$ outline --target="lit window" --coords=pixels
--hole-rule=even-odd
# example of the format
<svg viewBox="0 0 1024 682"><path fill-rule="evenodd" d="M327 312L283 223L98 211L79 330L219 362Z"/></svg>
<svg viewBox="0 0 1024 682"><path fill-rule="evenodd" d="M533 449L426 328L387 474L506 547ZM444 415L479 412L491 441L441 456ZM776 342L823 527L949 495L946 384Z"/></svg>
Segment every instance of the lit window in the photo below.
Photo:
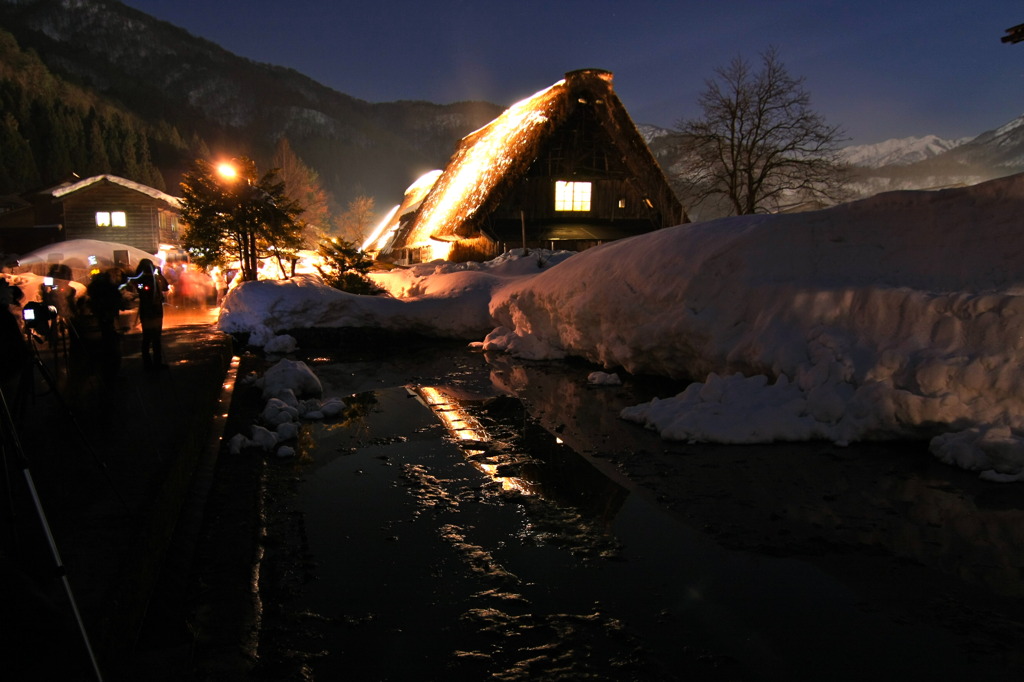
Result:
<svg viewBox="0 0 1024 682"><path fill-rule="evenodd" d="M96 213L96 223L97 227L127 227L125 211L115 211L111 212L105 211L100 211Z"/></svg>
<svg viewBox="0 0 1024 682"><path fill-rule="evenodd" d="M589 211L591 203L591 182L578 182L556 181L555 206L555 211Z"/></svg>

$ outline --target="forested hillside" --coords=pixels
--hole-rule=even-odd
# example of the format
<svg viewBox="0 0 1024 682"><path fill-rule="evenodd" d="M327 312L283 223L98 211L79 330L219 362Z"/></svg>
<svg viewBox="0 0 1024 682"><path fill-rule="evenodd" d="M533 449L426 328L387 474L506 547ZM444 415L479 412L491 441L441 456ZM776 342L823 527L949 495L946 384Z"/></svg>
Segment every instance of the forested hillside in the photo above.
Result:
<svg viewBox="0 0 1024 682"><path fill-rule="evenodd" d="M165 190L168 182L159 169L160 161L166 161L173 165L203 150L203 143L197 139L191 147L184 142L176 129L162 121L149 122L52 73L33 52L22 49L12 34L0 28L0 194L13 194L59 182L75 173L83 177L97 174L112 173Z"/></svg>
<svg viewBox="0 0 1024 682"><path fill-rule="evenodd" d="M8 144L20 145L19 154L31 149L35 169L5 158L5 176L0 182L0 193L51 181L73 170L81 175L103 164L103 155L88 152L102 146L113 172L175 191L182 173L194 159L216 155L246 155L268 169L276 145L284 137L300 160L314 171L337 207L357 197L371 196L383 207L399 202L406 187L424 171L443 166L460 138L496 117L504 108L483 101L442 104L407 101L374 104L334 91L293 70L246 60L182 29L111 0L0 0L0 27L6 32L0 62L4 87L3 111L15 113L3 131L4 158ZM163 176L162 184L155 176L154 166Z"/></svg>

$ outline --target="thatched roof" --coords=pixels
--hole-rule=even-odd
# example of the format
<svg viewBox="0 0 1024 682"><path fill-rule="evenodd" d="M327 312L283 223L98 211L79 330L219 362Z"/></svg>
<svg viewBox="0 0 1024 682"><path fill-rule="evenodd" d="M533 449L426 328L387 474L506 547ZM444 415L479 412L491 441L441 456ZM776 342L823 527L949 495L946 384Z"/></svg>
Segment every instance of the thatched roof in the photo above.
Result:
<svg viewBox="0 0 1024 682"><path fill-rule="evenodd" d="M650 200L661 214L679 222L685 222L685 215L662 171L621 102L612 90L612 74L606 71L590 69L570 72L560 81L509 108L491 123L463 138L442 174L437 180L412 222L391 240L390 248L423 244L431 240L453 241L475 235L483 219L499 205L510 187L525 174L537 157L542 143L579 107L590 107L620 153L624 164L650 195Z"/></svg>

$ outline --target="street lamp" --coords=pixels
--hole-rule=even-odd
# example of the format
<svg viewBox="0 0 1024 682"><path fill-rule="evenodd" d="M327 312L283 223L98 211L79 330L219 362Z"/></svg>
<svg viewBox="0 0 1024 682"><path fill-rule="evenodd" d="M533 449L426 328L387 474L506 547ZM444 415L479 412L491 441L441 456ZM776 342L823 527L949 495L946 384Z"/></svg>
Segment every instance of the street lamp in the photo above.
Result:
<svg viewBox="0 0 1024 682"><path fill-rule="evenodd" d="M230 163L226 162L221 162L216 169L218 174L224 179L230 181L234 181L238 175L238 171L236 167Z"/></svg>

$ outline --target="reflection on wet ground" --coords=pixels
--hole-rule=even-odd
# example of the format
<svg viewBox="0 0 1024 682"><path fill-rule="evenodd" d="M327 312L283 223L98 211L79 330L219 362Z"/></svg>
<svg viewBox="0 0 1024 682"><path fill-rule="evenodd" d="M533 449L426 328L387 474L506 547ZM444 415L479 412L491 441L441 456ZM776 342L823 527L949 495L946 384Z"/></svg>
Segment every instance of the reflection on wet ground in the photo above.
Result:
<svg viewBox="0 0 1024 682"><path fill-rule="evenodd" d="M321 355L310 359L329 395L345 396L350 407L343 421L306 426L296 461L269 467L265 483L266 541L260 574L264 611L260 650L262 679L547 679L665 680L774 679L1016 679L1021 670L1020 579L1024 511L1008 497L988 511L977 500L1001 494L911 452L812 447L715 449L666 444L616 417L620 408L668 387L634 381L610 390L586 386L587 368L567 364L529 365L445 345L389 358ZM919 604L900 590L924 575L937 594ZM993 593L1012 613L982 611Z"/></svg>

